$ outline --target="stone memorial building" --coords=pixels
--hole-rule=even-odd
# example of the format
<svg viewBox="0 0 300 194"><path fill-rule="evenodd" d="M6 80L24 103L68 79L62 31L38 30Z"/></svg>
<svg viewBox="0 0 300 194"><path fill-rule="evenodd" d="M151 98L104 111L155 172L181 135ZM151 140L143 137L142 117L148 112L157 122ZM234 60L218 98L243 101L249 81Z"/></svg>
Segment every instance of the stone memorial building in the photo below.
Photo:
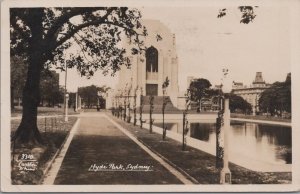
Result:
<svg viewBox="0 0 300 194"><path fill-rule="evenodd" d="M125 47L130 55L131 64L130 69L123 65L119 72L119 80L116 88L108 94L108 98L114 99L116 97L122 95L133 96L136 88L139 88L138 95L142 94L144 96L154 96L156 102L160 103L160 99L163 95L162 85L168 76L169 81L169 85L166 89L165 95L169 98L174 107L177 107L178 91L178 60L176 52L175 36L164 24L157 20L144 20L143 23L147 28L148 36L145 37L144 42L147 49L143 54L131 55L130 49L131 45L127 41ZM109 100L106 108L113 107L113 100ZM158 35L163 39L158 40Z"/></svg>

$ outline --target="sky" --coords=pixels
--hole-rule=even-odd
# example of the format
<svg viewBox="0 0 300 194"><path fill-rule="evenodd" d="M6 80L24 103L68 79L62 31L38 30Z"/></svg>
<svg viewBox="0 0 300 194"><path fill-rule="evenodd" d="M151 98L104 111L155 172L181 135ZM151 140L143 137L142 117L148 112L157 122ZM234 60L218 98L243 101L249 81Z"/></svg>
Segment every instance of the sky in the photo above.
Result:
<svg viewBox="0 0 300 194"><path fill-rule="evenodd" d="M252 23L246 24L240 23L241 14L236 7L227 7L227 16L217 19L218 10L224 7L146 7L140 8L144 19L155 19L159 20L167 26L176 36L176 45L179 64L178 76L179 90L182 91L186 89L187 81L187 76L191 76L208 79L213 85L220 84L221 72L224 67L228 68L232 78L235 81L242 82L246 85L250 85L254 79L256 72L262 72L264 80L268 83L285 80L287 73L291 72L290 55L290 38L289 9L284 7L277 7L260 7L255 10L256 17ZM114 87L118 81L117 75L116 77L105 76L99 71L89 80L79 75L75 69L68 70L67 88L71 91L75 91L77 87L92 85L104 85ZM64 71L60 76L60 84L64 86Z"/></svg>

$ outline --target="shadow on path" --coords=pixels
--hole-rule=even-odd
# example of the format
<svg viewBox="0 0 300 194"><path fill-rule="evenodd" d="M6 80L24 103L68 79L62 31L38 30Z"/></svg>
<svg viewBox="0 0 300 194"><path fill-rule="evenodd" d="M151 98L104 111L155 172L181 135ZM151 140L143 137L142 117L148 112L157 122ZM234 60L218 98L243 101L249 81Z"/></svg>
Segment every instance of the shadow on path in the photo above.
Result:
<svg viewBox="0 0 300 194"><path fill-rule="evenodd" d="M78 131L75 135L66 154L60 169L56 178L54 184L75 184L79 185L86 184L182 184L179 180L160 164L149 155L104 117L95 117L91 118L82 118ZM118 166L122 165L125 169L129 165L149 166L154 171L89 171L89 168L94 164L98 166L106 166L113 165Z"/></svg>

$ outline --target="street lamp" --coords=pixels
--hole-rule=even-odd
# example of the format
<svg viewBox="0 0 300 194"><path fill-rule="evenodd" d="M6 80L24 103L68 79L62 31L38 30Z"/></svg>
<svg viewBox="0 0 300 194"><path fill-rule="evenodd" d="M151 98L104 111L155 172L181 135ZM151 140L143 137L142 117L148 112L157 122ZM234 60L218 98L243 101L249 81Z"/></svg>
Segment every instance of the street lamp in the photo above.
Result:
<svg viewBox="0 0 300 194"><path fill-rule="evenodd" d="M185 151L186 143L186 136L189 130L187 116L191 101L190 102L191 97L190 90L188 89L186 94L185 95L186 99L185 97L186 104L185 102L185 110L183 112L183 123L182 140L182 151Z"/></svg>
<svg viewBox="0 0 300 194"><path fill-rule="evenodd" d="M104 96L103 95L101 91L98 91L97 94L97 98L98 96L97 101L97 111L100 111L100 97Z"/></svg>
<svg viewBox="0 0 300 194"><path fill-rule="evenodd" d="M64 98L65 96L64 100L65 98L64 103L65 101L64 108L65 108L64 113L64 118L65 122L68 122L68 102L69 94L67 92L67 70L68 68L66 63L65 78L65 89Z"/></svg>
<svg viewBox="0 0 300 194"><path fill-rule="evenodd" d="M229 93L231 92L232 88L232 81L229 76L228 73L228 69L223 69L224 77L223 76L222 90L224 94L224 109L223 120L224 122L222 126L221 124L221 139L223 139L223 169L221 170L221 174L220 183L223 184L230 184L231 182L231 173L228 164L229 164L228 155L228 133L230 129L230 118L229 99Z"/></svg>
<svg viewBox="0 0 300 194"><path fill-rule="evenodd" d="M65 95L65 113L64 118L65 122L68 122L68 105L69 95L67 92Z"/></svg>

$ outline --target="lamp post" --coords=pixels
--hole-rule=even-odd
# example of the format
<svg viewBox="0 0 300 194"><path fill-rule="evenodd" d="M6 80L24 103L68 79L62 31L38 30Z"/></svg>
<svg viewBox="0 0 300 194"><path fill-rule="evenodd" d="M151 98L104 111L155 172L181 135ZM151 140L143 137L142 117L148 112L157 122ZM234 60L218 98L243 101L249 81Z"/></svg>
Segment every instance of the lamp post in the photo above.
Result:
<svg viewBox="0 0 300 194"><path fill-rule="evenodd" d="M78 110L78 87L77 90L75 94L75 103L74 108L75 106L74 111L77 112Z"/></svg>
<svg viewBox="0 0 300 194"><path fill-rule="evenodd" d="M65 122L68 122L68 104L69 94L67 92L67 70L68 68L66 63L65 78L65 87L64 100L65 104L64 102L64 118Z"/></svg>
<svg viewBox="0 0 300 194"><path fill-rule="evenodd" d="M101 111L100 110L101 107L100 98L105 99L105 93L100 91L98 91L97 94L97 111Z"/></svg>
<svg viewBox="0 0 300 194"><path fill-rule="evenodd" d="M166 130L167 130L165 126L164 118L165 110L167 103L168 103L165 98L166 90L169 85L169 80L167 76L166 79L163 83L162 85L163 95L163 104L162 109L163 125L163 140L165 140L166 136Z"/></svg>
<svg viewBox="0 0 300 194"><path fill-rule="evenodd" d="M182 151L185 151L186 145L186 136L189 130L187 116L190 105L191 100L190 102L191 97L190 96L190 90L188 89L186 94L185 95L186 97L185 102L186 100L185 109L183 112L183 123L182 140Z"/></svg>
<svg viewBox="0 0 300 194"><path fill-rule="evenodd" d="M220 178L220 183L223 184L231 184L231 173L228 164L229 164L228 153L228 133L230 129L230 118L229 99L229 93L231 92L232 88L232 82L228 74L228 69L223 69L224 77L223 76L222 90L224 94L224 103L223 126L221 123L221 139L223 139L223 167L221 171Z"/></svg>
<svg viewBox="0 0 300 194"><path fill-rule="evenodd" d="M67 92L65 95L65 113L64 118L65 122L68 122L68 105L69 95Z"/></svg>

